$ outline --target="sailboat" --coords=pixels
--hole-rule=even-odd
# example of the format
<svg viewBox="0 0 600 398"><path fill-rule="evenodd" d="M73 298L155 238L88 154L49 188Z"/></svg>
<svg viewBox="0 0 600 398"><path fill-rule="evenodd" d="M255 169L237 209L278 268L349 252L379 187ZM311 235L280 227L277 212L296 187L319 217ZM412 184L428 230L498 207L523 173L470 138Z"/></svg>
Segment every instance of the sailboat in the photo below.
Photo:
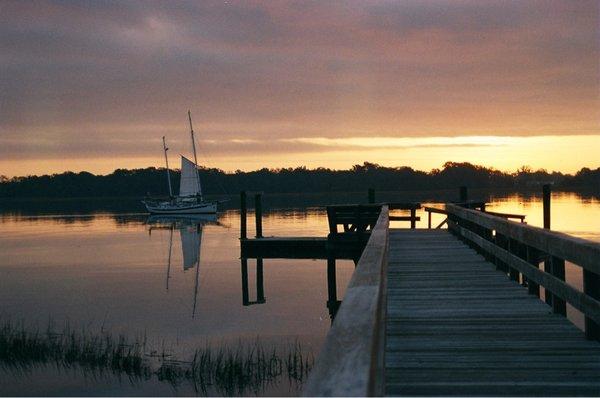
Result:
<svg viewBox="0 0 600 398"><path fill-rule="evenodd" d="M181 154L181 175L179 191L179 195L174 196L172 190L170 175L165 137L163 137L163 147L165 158L168 185L170 197L169 200L164 200L146 199L142 201L148 211L153 214L214 214L217 210L217 202L204 201L203 199L198 167L195 141L190 110L188 114L194 158L193 162Z"/></svg>

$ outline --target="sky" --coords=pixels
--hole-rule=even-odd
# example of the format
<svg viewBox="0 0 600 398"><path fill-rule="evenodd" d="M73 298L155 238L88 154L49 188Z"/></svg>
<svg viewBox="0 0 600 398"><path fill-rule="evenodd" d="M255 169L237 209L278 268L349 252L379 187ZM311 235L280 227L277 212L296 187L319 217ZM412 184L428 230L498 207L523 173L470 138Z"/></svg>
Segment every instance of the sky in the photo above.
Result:
<svg viewBox="0 0 600 398"><path fill-rule="evenodd" d="M162 135L166 136L171 164L178 167L178 154L191 155L187 110L192 111L201 165L232 171L296 166L344 168L367 161L389 166L410 166L423 171L440 167L447 161L467 161L511 172L524 165L568 172L600 164L600 0L531 1L527 0L269 1L110 1L48 2L4 0L0 2L0 175L13 176L87 170L96 173L108 173L117 168L163 166Z"/></svg>

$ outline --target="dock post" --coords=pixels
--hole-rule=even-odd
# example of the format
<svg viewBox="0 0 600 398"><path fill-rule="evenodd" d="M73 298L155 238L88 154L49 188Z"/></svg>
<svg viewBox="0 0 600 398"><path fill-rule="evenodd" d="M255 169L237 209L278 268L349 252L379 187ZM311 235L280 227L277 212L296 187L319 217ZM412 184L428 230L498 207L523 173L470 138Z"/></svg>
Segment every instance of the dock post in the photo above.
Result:
<svg viewBox="0 0 600 398"><path fill-rule="evenodd" d="M263 265L263 258L256 258L256 279L257 301L259 303L265 303L264 288Z"/></svg>
<svg viewBox="0 0 600 398"><path fill-rule="evenodd" d="M375 202L375 192L374 188L369 188L368 191L368 203L370 204L374 204Z"/></svg>
<svg viewBox="0 0 600 398"><path fill-rule="evenodd" d="M256 193L255 196L255 216L256 234L256 238L261 238L263 237L262 232L262 194L260 193Z"/></svg>
<svg viewBox="0 0 600 398"><path fill-rule="evenodd" d="M247 237L247 207L246 192L241 190L240 195L240 238L242 239L246 239Z"/></svg>
<svg viewBox="0 0 600 398"><path fill-rule="evenodd" d="M410 221L411 225L411 229L415 229L416 227L416 210L415 208L411 208L410 212L411 214L411 219Z"/></svg>
<svg viewBox="0 0 600 398"><path fill-rule="evenodd" d="M543 187L543 228L547 229L551 229L551 185L546 183Z"/></svg>
<svg viewBox="0 0 600 398"><path fill-rule="evenodd" d="M460 202L461 203L466 203L468 200L468 190L466 186L461 186L459 190Z"/></svg>

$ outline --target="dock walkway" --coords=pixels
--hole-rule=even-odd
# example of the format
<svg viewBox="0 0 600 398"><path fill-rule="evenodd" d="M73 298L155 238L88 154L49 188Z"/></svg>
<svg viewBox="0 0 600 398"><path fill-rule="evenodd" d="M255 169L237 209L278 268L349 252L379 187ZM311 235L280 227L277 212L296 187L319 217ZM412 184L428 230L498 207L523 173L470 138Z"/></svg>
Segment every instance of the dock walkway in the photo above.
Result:
<svg viewBox="0 0 600 398"><path fill-rule="evenodd" d="M600 343L582 338L582 332L563 316L552 312L552 308L501 272L481 255L446 230L408 229L390 229L387 277L387 305L385 355L385 394L390 395L489 395L500 396L541 395L600 396Z"/></svg>

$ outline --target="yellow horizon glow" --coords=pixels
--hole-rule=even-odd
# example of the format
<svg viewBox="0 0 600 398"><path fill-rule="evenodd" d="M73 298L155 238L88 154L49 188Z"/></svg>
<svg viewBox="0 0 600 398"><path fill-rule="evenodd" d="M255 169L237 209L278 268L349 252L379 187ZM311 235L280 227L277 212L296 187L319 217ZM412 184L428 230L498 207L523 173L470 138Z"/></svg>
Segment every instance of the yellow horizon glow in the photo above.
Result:
<svg viewBox="0 0 600 398"><path fill-rule="evenodd" d="M541 136L523 137L489 136L427 137L357 137L341 138L305 137L280 139L286 150L260 151L260 141L235 139L221 142L220 146L237 145L232 153L227 153L227 148L221 148L218 154L200 153L199 162L203 166L220 168L227 172L256 170L264 167L277 168L306 166L310 168L323 167L335 169L347 169L356 164L361 164L366 161L390 167L408 166L418 170L428 171L435 168L441 168L446 161L467 162L509 172L515 171L522 166L566 173L573 173L584 167L595 168L600 167L600 135L575 135L571 136ZM96 174L108 174L119 168L164 167L163 154L159 149L153 157L143 156L88 157L64 159L28 159L0 160L0 174L8 177L60 173L66 171L86 171ZM294 152L295 144L308 144L311 149ZM178 167L176 159L171 154L171 166ZM244 145L254 145L253 150L244 150Z"/></svg>

